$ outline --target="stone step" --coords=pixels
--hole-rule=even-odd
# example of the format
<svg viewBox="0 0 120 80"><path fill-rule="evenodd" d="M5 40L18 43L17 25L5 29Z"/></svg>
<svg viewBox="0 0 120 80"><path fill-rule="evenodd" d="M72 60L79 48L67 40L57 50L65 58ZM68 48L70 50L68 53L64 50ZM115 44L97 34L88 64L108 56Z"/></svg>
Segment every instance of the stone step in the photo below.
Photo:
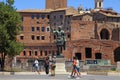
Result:
<svg viewBox="0 0 120 80"><path fill-rule="evenodd" d="M64 57L60 57L58 58L57 56L56 61L56 72L61 72L66 73L65 66L65 58Z"/></svg>
<svg viewBox="0 0 120 80"><path fill-rule="evenodd" d="M56 63L56 71L66 72L65 67L65 63Z"/></svg>

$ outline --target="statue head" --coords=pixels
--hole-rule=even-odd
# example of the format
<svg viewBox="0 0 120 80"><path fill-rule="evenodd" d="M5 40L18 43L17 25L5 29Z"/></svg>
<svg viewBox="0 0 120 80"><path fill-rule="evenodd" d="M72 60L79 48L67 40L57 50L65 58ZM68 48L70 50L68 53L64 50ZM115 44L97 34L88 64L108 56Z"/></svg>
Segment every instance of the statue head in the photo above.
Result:
<svg viewBox="0 0 120 80"><path fill-rule="evenodd" d="M59 32L62 28L62 26L58 26L58 27Z"/></svg>

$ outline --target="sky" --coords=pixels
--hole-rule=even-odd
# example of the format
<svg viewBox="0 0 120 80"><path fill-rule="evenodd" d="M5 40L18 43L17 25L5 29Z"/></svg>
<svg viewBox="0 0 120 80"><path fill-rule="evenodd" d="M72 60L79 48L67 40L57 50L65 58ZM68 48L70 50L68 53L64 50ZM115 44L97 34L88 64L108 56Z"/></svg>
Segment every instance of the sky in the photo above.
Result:
<svg viewBox="0 0 120 80"><path fill-rule="evenodd" d="M15 0L14 6L16 6L14 7L18 9L17 10L32 9L45 9L45 1L47 0ZM81 6L85 9L90 9L88 8L94 9L94 0L68 0L68 4L67 5L68 7L72 6L77 9L80 5ZM113 8L113 10L119 13L120 13L120 0L104 0L103 5L104 3L104 7L105 9L108 8ZM4 0L0 0L1 1L6 1Z"/></svg>

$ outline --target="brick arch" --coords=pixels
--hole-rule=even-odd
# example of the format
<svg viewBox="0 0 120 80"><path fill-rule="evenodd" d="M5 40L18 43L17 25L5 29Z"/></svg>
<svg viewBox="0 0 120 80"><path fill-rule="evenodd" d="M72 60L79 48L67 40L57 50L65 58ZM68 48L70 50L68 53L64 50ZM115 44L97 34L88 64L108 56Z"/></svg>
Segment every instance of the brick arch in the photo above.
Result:
<svg viewBox="0 0 120 80"><path fill-rule="evenodd" d="M114 50L114 60L115 62L120 61L120 46L115 49Z"/></svg>
<svg viewBox="0 0 120 80"><path fill-rule="evenodd" d="M100 34L100 38L103 39L109 40L110 38L110 34L108 30L104 28L103 28L99 34Z"/></svg>
<svg viewBox="0 0 120 80"><path fill-rule="evenodd" d="M100 38L101 40L100 36L100 32L104 29L108 30L109 34L109 38L111 41L112 35L112 30L114 30L110 27L108 26L113 26L108 24L104 24L100 26L99 27L97 31L98 31L99 40Z"/></svg>

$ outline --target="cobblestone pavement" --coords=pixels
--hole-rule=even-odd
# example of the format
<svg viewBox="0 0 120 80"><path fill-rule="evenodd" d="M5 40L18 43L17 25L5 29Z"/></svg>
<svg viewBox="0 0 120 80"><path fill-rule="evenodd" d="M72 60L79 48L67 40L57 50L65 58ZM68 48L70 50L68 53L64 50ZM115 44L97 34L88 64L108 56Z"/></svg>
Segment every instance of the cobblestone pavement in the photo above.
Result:
<svg viewBox="0 0 120 80"><path fill-rule="evenodd" d="M66 75L62 74L57 74L57 75L53 77L54 76L44 75L0 75L0 80L75 80L77 79L68 79L68 76L70 75L64 74ZM81 75L83 76L79 79L78 80L120 80L120 76L112 76L98 75Z"/></svg>

